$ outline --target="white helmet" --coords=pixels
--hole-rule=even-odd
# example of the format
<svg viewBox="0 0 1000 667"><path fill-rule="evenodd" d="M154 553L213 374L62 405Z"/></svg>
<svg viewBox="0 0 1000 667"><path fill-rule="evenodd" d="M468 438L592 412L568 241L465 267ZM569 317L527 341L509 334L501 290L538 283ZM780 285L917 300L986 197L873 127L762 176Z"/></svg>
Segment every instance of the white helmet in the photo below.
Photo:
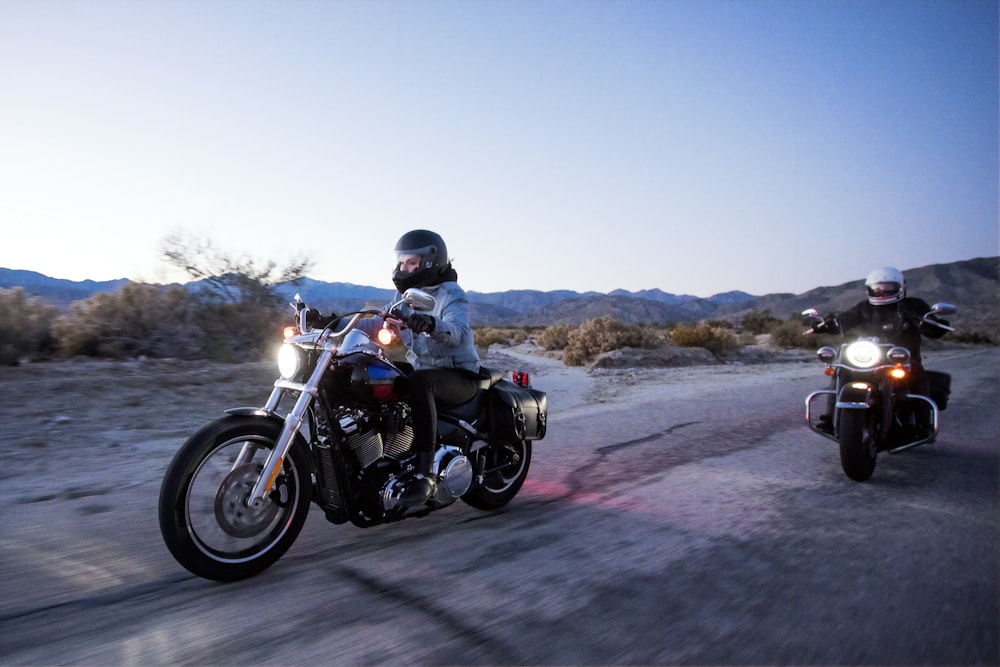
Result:
<svg viewBox="0 0 1000 667"><path fill-rule="evenodd" d="M881 267L871 271L866 278L865 283L869 303L873 305L885 305L895 303L902 300L905 296L906 291L903 273L894 267Z"/></svg>

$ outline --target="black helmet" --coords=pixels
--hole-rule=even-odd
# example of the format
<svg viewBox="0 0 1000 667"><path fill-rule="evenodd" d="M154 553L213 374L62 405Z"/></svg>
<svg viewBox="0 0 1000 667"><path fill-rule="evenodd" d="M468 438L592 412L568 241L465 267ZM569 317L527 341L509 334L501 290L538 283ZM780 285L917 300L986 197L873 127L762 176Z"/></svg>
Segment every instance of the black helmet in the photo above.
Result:
<svg viewBox="0 0 1000 667"><path fill-rule="evenodd" d="M396 259L397 260L392 279L397 289L401 292L413 287L422 287L436 284L444 271L448 268L449 262L446 245L439 234L425 230L413 230L403 235L398 241L395 247ZM414 271L402 271L403 259L414 256L418 257L419 265Z"/></svg>

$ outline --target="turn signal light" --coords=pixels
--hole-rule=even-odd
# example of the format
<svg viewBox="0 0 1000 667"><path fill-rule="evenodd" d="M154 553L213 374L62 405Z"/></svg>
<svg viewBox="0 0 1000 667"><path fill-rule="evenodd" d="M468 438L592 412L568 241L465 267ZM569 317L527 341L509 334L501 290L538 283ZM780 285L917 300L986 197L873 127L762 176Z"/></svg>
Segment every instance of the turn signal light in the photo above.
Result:
<svg viewBox="0 0 1000 667"><path fill-rule="evenodd" d="M298 332L297 328L293 326L285 326L282 333L284 339L290 338L296 335Z"/></svg>
<svg viewBox="0 0 1000 667"><path fill-rule="evenodd" d="M836 373L835 369L831 366L827 366L824 370L825 375L833 377Z"/></svg>
<svg viewBox="0 0 1000 667"><path fill-rule="evenodd" d="M906 370L897 366L889 371L890 376L897 380L900 380L905 378L907 374Z"/></svg>

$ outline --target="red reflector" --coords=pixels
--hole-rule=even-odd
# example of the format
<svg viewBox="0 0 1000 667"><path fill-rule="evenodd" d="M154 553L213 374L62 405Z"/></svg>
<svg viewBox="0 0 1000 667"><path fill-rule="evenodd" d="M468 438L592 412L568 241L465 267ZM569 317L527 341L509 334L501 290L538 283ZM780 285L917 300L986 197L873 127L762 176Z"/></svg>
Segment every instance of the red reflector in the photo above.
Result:
<svg viewBox="0 0 1000 667"><path fill-rule="evenodd" d="M513 371L512 374L512 381L516 384L520 386L525 387L529 386L530 382L529 373L521 371Z"/></svg>

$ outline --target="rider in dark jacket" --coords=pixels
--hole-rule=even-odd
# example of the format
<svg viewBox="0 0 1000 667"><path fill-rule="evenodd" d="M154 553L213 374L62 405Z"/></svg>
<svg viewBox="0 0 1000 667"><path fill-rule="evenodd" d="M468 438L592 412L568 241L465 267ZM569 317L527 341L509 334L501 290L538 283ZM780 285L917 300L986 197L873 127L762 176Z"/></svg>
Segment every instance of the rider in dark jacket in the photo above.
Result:
<svg viewBox="0 0 1000 667"><path fill-rule="evenodd" d="M922 335L932 338L939 338L947 333L946 329L923 323L924 316L932 309L925 301L919 298L906 296L905 278L902 272L892 267L883 267L871 271L866 278L867 299L860 302L842 314L826 318L822 324L814 328L815 333L837 333L879 337L889 342L907 348L911 354L910 392L929 396L930 390L929 381L923 367L920 351ZM925 427L930 415L921 410L917 420L920 425ZM830 413L821 417L821 428L823 423L830 429L832 407L831 403ZM948 325L947 321L929 314L926 318Z"/></svg>

